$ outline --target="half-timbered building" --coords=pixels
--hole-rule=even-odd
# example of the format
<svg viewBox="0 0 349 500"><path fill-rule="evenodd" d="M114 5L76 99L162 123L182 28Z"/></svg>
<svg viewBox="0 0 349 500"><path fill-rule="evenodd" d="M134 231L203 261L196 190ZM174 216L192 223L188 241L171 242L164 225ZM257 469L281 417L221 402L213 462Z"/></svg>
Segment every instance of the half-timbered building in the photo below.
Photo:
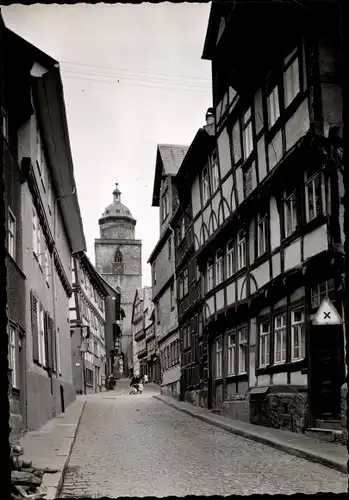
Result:
<svg viewBox="0 0 349 500"><path fill-rule="evenodd" d="M345 379L343 326L313 326L312 320L322 298L328 295L340 313L342 297L343 220L341 158L342 113L339 40L337 33L338 13L334 4L314 3L309 11L296 3L261 3L239 2L232 6L213 3L202 58L212 61L213 97L217 149L216 158L193 182L192 210L198 265L205 277L204 326L209 341L210 405L236 418L259 424L303 432L308 428L340 427L341 385ZM257 43L243 43L251 35Z"/></svg>
<svg viewBox="0 0 349 500"><path fill-rule="evenodd" d="M175 289L175 263L173 233L170 222L177 205L177 194L174 179L187 151L187 146L168 145L160 144L157 148L153 193L152 206L159 207L160 225L160 237L148 261L152 268L152 299L155 310L155 327L156 343L161 366L161 393L180 398L180 357L178 324Z"/></svg>
<svg viewBox="0 0 349 500"><path fill-rule="evenodd" d="M201 236L195 234L193 222L192 197L192 187L193 181L197 175L210 164L215 146L214 125L211 123L199 130L190 146L175 178L178 197L178 205L171 222L175 237L175 257L178 319L180 336L181 358L181 399L203 407L208 407L208 373L207 340L202 327L202 302L201 291L202 281L196 262L195 247L199 247L197 239ZM208 113L208 121L212 121L212 115ZM197 201L194 194L193 200Z"/></svg>

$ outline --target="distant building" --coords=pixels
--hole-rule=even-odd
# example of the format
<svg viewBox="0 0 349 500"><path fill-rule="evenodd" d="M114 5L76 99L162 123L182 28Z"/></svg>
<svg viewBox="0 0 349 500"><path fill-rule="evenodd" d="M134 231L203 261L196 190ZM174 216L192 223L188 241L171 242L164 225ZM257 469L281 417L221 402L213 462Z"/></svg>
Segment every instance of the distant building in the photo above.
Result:
<svg viewBox="0 0 349 500"><path fill-rule="evenodd" d="M152 293L152 287L144 287L136 290L133 306L132 321L133 343L133 373L139 372L141 375L148 374L147 357L147 329L149 334L149 328L153 323L152 317L153 307L151 299Z"/></svg>
<svg viewBox="0 0 349 500"><path fill-rule="evenodd" d="M175 251L178 317L181 349L181 399L202 407L208 407L209 401L208 346L208 338L203 329L202 306L202 289L203 281L197 265L196 250L199 246L199 241L205 238L205 224L199 232L197 229L201 222L200 218L194 223L193 214L201 202L201 194L195 181L198 173L208 169L215 160L216 141L212 122L213 116L208 111L207 116L207 125L199 129L184 159L174 180L177 188L178 200L178 205L170 223L175 232ZM206 219L207 226L215 222L212 218Z"/></svg>
<svg viewBox="0 0 349 500"><path fill-rule="evenodd" d="M91 263L84 252L74 257L72 262L73 272L73 295L70 300L70 318L72 342L72 365L74 386L78 394L93 392L99 392L105 388L107 361L105 346L106 322L106 309L105 302L110 293L110 288Z"/></svg>
<svg viewBox="0 0 349 500"><path fill-rule="evenodd" d="M121 299L121 306L125 314L121 342L121 349L123 356L123 367L124 375L127 376L133 364L132 316L133 302L135 294L137 288L141 287L142 270L141 265L141 240L135 240L135 231L136 221L127 207L121 203L121 193L117 184L113 192L114 201L107 207L99 220L100 230L100 238L95 240L95 247L96 269L116 291L120 287Z"/></svg>
<svg viewBox="0 0 349 500"><path fill-rule="evenodd" d="M3 72L5 83L5 101L2 111L2 138L4 145L8 240L7 245L9 328L10 396L13 428L17 431L21 428L36 429L66 408L75 398L72 376L69 312L69 299L72 294L71 254L86 250L85 240L76 190L60 73L57 62L6 28L4 34L5 65Z"/></svg>
<svg viewBox="0 0 349 500"><path fill-rule="evenodd" d="M176 188L173 180L188 149L186 146L166 145L158 145L155 170L152 206L160 207L159 214L160 237L148 261L152 269L152 298L155 309L155 331L157 348L161 363L161 390L163 394L172 396L176 398L180 398L180 350L175 285L175 263L173 230L170 225L170 220L177 205L177 199Z"/></svg>

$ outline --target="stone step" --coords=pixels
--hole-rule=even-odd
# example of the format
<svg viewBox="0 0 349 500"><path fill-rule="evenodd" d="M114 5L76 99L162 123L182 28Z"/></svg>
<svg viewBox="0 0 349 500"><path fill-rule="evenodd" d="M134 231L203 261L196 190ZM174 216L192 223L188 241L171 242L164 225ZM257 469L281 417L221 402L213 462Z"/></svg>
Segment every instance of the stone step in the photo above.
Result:
<svg viewBox="0 0 349 500"><path fill-rule="evenodd" d="M316 428L307 428L305 431L305 435L322 440L323 441L332 442L336 442L341 441L342 433L342 431L338 430L322 428Z"/></svg>
<svg viewBox="0 0 349 500"><path fill-rule="evenodd" d="M337 430L342 430L342 426L341 421L337 420L330 420L316 419L316 428L326 429Z"/></svg>

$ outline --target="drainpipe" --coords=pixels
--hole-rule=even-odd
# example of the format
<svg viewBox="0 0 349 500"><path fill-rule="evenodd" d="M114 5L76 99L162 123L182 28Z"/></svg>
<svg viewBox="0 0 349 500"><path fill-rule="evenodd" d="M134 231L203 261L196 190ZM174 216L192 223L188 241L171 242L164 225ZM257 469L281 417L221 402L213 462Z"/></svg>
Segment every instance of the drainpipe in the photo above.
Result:
<svg viewBox="0 0 349 500"><path fill-rule="evenodd" d="M53 318L54 328L56 328L56 296L55 277L54 252L56 249L56 226L57 202L63 199L71 196L76 193L76 188L74 185L73 191L66 195L55 197L54 201L53 214L53 232L54 246L53 250L51 266L52 270L51 275L52 273L52 286L53 308ZM58 354L57 349L59 349L59 346L57 346L57 336L56 339L56 377L58 380ZM51 380L51 393L53 396L53 385L52 374L50 378Z"/></svg>

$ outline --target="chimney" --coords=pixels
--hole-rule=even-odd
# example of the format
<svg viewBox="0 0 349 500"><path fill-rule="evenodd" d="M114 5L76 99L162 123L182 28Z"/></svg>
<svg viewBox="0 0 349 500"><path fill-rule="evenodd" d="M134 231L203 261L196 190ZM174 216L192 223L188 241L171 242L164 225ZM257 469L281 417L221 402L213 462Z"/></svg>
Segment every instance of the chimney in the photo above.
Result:
<svg viewBox="0 0 349 500"><path fill-rule="evenodd" d="M209 107L205 116L206 120L206 124L209 125L214 124L214 109L211 107L210 109Z"/></svg>

